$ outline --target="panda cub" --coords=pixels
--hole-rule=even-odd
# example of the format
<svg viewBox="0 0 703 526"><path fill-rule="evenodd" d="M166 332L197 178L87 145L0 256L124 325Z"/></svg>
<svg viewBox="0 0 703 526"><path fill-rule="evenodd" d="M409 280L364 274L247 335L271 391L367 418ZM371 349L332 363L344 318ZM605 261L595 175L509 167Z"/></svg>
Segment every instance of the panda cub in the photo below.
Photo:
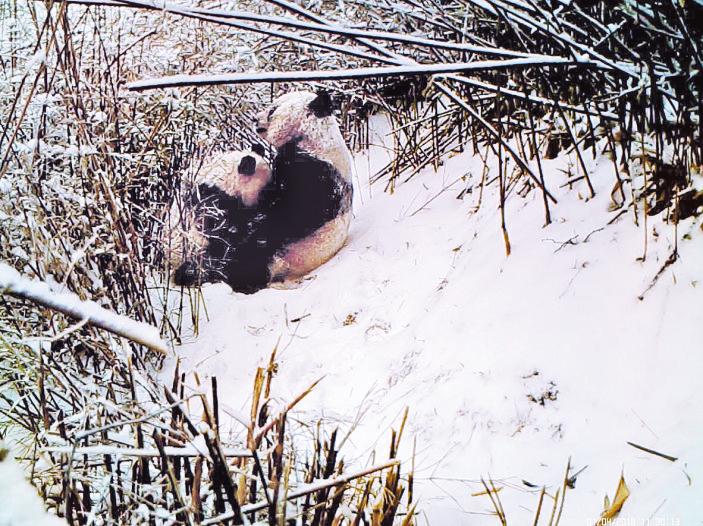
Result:
<svg viewBox="0 0 703 526"><path fill-rule="evenodd" d="M192 286L204 283L226 280L225 270L234 245L244 242L254 229L258 213L257 207L261 193L271 179L270 167L263 158L264 148L256 144L250 152L231 151L215 155L204 162L197 174L194 185L186 189L180 197L180 203L174 203L169 213L165 243L165 251L171 270L173 283L180 286Z"/></svg>
<svg viewBox="0 0 703 526"><path fill-rule="evenodd" d="M332 102L327 92L314 93L303 91L289 93L274 100L270 107L257 116L257 133L278 150L273 162L271 179L262 193L254 227L245 240L237 242L225 271L226 280L235 291L251 293L271 285L289 282L303 276L326 262L339 251L346 241L351 218L352 196L352 159L332 112ZM242 227L233 224L236 232Z"/></svg>

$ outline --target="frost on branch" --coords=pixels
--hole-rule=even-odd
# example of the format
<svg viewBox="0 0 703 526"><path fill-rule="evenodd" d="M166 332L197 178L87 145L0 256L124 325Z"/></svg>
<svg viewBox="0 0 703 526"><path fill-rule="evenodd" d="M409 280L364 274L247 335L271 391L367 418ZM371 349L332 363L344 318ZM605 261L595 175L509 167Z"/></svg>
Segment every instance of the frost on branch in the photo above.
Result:
<svg viewBox="0 0 703 526"><path fill-rule="evenodd" d="M107 310L92 301L83 301L73 293L57 291L46 283L30 280L23 277L15 270L6 264L0 262L0 292L19 298L28 300L72 317L126 338L163 354L167 354L167 347L155 327L126 317Z"/></svg>

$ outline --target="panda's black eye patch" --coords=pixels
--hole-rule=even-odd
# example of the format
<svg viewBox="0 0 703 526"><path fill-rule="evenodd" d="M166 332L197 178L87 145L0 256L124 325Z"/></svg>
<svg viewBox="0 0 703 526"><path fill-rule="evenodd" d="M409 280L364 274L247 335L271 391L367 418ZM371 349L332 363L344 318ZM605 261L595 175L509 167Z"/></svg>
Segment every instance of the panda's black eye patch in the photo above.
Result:
<svg viewBox="0 0 703 526"><path fill-rule="evenodd" d="M254 157L248 155L243 157L239 164L238 168L238 172L243 175L247 175L248 176L253 175L256 169L256 161Z"/></svg>

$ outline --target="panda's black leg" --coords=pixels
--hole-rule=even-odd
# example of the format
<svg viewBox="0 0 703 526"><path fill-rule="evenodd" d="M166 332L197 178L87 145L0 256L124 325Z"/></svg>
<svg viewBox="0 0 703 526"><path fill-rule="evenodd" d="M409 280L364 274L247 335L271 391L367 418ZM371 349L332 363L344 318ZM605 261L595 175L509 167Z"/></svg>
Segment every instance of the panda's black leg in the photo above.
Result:
<svg viewBox="0 0 703 526"><path fill-rule="evenodd" d="M236 292L240 292L246 294L252 294L267 287L271 278L269 270L270 257L266 254L258 253L250 254L246 257L229 262L226 268L225 274L228 285Z"/></svg>

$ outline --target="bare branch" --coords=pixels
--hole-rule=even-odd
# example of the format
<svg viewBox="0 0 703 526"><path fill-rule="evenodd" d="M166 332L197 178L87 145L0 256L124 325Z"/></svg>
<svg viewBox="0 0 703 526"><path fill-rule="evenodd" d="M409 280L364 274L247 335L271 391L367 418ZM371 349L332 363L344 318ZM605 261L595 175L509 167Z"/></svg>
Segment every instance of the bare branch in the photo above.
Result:
<svg viewBox="0 0 703 526"><path fill-rule="evenodd" d="M423 75L506 69L529 66L547 66L552 65L575 66L592 66L592 62L540 55L533 55L529 57L514 59L476 61L470 62L400 65L396 66L347 69L332 71L292 71L258 72L212 75L176 75L150 80L137 81L127 84L127 88L134 91L172 87L188 86L288 82L321 81L352 79Z"/></svg>
<svg viewBox="0 0 703 526"><path fill-rule="evenodd" d="M149 324L139 322L107 310L92 301L84 301L74 294L67 292L57 292L44 282L30 280L21 276L15 269L4 263L0 263L0 293L27 300L37 304L59 312L78 320L86 320L90 324L149 348L162 354L167 354L168 350L167 346L161 338L157 329Z"/></svg>

